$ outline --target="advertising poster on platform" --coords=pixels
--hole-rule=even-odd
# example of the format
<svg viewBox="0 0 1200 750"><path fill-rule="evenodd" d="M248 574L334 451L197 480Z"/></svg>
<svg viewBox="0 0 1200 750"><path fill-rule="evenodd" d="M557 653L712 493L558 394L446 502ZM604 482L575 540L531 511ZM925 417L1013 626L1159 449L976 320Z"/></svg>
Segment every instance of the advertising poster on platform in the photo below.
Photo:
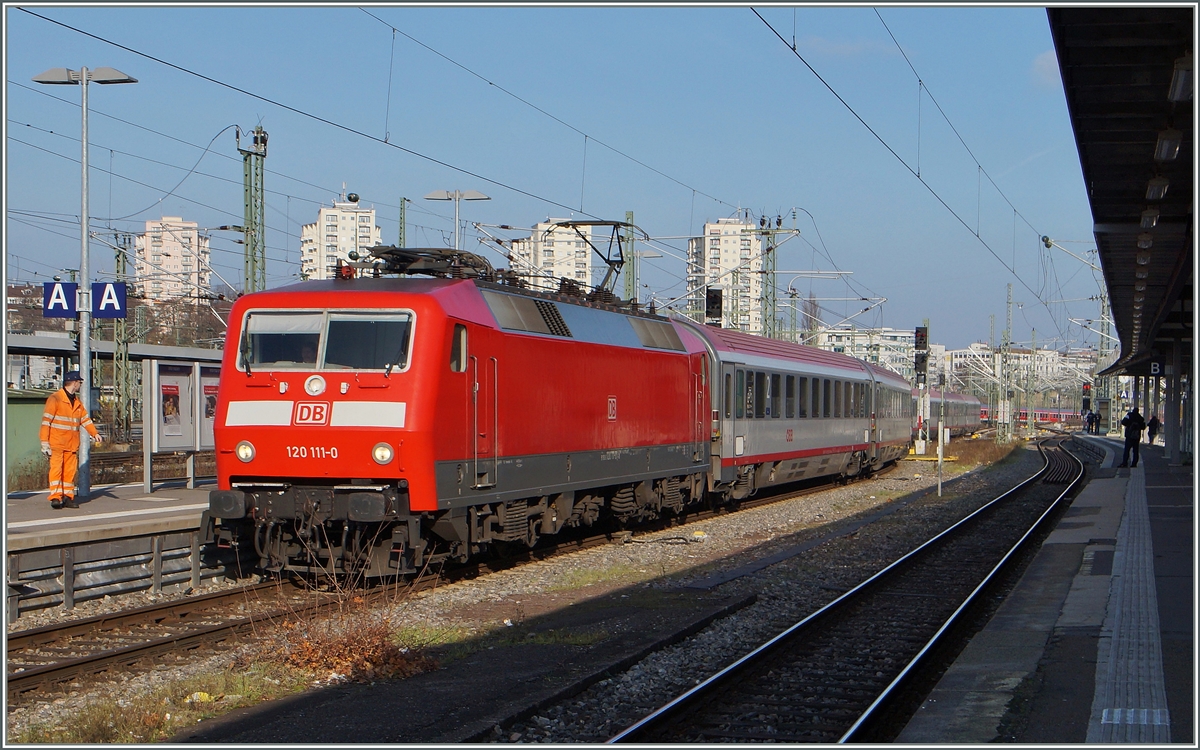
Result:
<svg viewBox="0 0 1200 750"><path fill-rule="evenodd" d="M195 450L196 426L193 404L194 384L194 370L192 366L159 364L157 368L157 383L153 392L156 402L153 413L157 415L157 450Z"/></svg>
<svg viewBox="0 0 1200 750"><path fill-rule="evenodd" d="M200 367L199 415L199 450L209 450L215 448L214 426L216 417L220 368L206 367Z"/></svg>

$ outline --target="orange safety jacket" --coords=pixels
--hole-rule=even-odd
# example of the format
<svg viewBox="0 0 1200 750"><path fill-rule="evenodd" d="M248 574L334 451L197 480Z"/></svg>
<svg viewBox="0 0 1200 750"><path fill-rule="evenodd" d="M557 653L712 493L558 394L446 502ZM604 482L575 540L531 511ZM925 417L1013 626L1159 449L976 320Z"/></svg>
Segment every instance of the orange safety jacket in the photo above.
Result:
<svg viewBox="0 0 1200 750"><path fill-rule="evenodd" d="M98 433L84 406L81 395L77 395L73 404L64 388L49 396L46 402L39 435L41 442L48 442L52 450L78 452L80 441L79 427L84 427L92 437L97 437Z"/></svg>

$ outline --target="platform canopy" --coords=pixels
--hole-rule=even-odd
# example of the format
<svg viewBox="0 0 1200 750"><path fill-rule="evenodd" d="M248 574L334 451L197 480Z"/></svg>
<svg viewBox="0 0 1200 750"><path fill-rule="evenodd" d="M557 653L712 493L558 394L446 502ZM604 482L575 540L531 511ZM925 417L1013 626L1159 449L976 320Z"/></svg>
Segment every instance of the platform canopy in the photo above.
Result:
<svg viewBox="0 0 1200 750"><path fill-rule="evenodd" d="M1060 7L1047 10L1091 209L1099 257L1120 344L1120 354L1101 374L1148 375L1152 361L1168 361L1178 347L1187 361L1193 346L1194 254L1193 196L1194 186L1194 9L1190 7Z"/></svg>

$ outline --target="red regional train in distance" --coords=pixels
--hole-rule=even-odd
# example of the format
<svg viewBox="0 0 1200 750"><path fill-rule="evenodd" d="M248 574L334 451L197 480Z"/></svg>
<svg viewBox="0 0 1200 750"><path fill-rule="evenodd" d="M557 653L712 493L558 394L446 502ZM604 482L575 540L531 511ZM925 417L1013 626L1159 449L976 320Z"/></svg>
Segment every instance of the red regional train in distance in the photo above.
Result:
<svg viewBox="0 0 1200 750"><path fill-rule="evenodd" d="M822 476L862 477L907 454L912 437L914 406L909 381L889 371L843 355L644 312L600 289L588 294L566 279L557 295L525 289L511 271L496 270L476 254L453 250L374 247L371 260L338 266L337 277L246 295L235 303L230 318L215 425L218 484L206 513L207 538L219 548L252 546L263 570L374 577L410 574L439 561L461 561L499 544L525 546L567 527L654 518L706 502L733 502L766 487Z"/></svg>
<svg viewBox="0 0 1200 750"><path fill-rule="evenodd" d="M1076 410L1068 408L1052 407L1039 407L1033 409L1035 424L1053 425L1057 424L1072 427L1080 427L1082 423L1082 415ZM979 408L981 422L987 424L992 423L992 411L996 408L983 404ZM1017 422L1022 425L1028 425L1028 409L1018 409L1017 414Z"/></svg>

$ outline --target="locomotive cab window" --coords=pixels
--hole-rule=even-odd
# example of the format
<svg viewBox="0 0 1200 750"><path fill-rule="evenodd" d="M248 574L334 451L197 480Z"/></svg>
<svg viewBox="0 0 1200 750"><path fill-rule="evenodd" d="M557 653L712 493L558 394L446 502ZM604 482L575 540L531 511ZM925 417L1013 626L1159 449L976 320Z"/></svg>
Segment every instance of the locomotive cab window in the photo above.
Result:
<svg viewBox="0 0 1200 750"><path fill-rule="evenodd" d="M408 314L372 314L335 314L330 315L325 357L325 368L372 370L403 370L407 368L411 318Z"/></svg>
<svg viewBox="0 0 1200 750"><path fill-rule="evenodd" d="M239 364L244 370L248 361L251 368L288 369L315 368L318 361L317 357L324 320L322 313L273 313L251 313L248 317L239 352Z"/></svg>
<svg viewBox="0 0 1200 750"><path fill-rule="evenodd" d="M407 368L412 319L410 313L349 313L256 311L248 314L242 339L239 345L238 369L256 370L315 369L402 370Z"/></svg>

